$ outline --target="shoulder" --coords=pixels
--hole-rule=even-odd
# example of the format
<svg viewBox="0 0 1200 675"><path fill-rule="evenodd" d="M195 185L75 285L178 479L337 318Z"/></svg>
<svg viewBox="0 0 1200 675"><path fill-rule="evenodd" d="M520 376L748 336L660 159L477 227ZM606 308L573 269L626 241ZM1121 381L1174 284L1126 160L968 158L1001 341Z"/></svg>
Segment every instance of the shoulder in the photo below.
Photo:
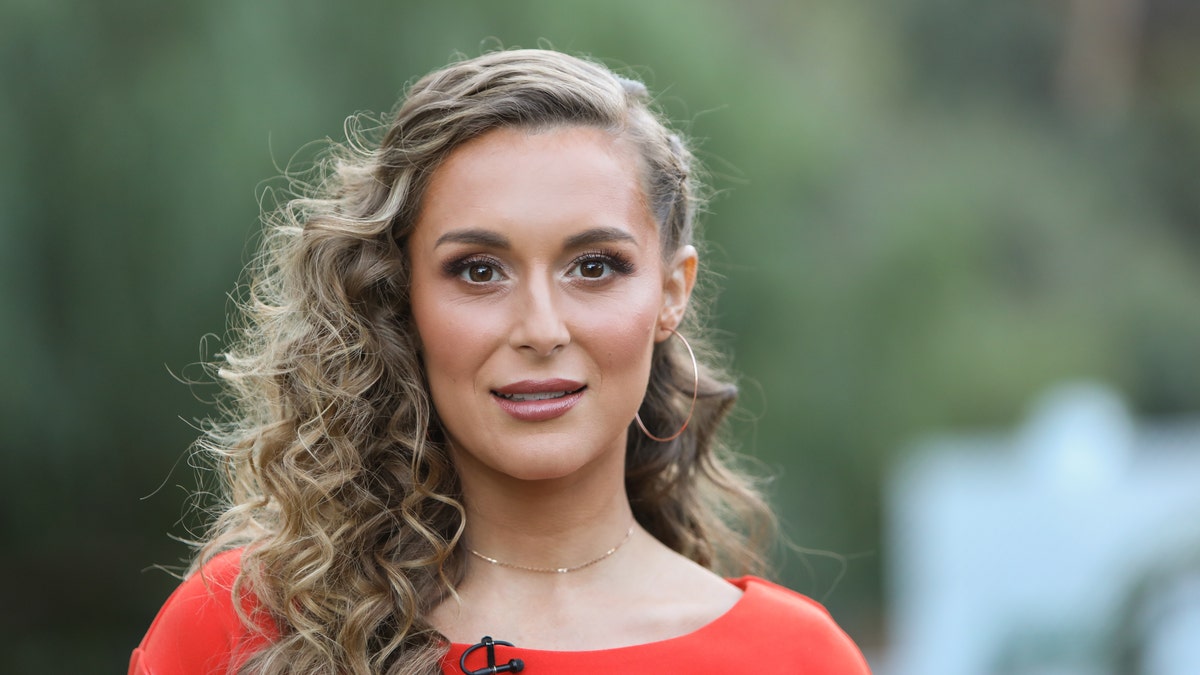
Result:
<svg viewBox="0 0 1200 675"><path fill-rule="evenodd" d="M744 594L742 600L729 616L732 630L743 634L742 639L752 640L763 647L763 659L771 660L773 655L783 663L804 663L814 670L804 672L839 673L869 673L869 669L860 650L846 633L840 628L826 609L815 600L779 585L757 577L749 576L731 580L734 585L742 589Z"/></svg>
<svg viewBox="0 0 1200 675"><path fill-rule="evenodd" d="M199 571L184 581L167 600L153 621L141 643L131 656L130 675L182 675L194 673L221 673L236 667L236 662L263 646L267 639L262 632L253 630L244 625L237 611L238 601L245 613L253 615L258 609L257 601L247 592L235 601L234 590L241 568L241 549L218 554Z"/></svg>
<svg viewBox="0 0 1200 675"><path fill-rule="evenodd" d="M755 576L746 576L736 579L728 580L735 586L743 590L746 608L754 610L758 613L766 613L777 616L782 615L806 624L824 625L832 622L832 618L828 611L821 604L810 598L785 587Z"/></svg>

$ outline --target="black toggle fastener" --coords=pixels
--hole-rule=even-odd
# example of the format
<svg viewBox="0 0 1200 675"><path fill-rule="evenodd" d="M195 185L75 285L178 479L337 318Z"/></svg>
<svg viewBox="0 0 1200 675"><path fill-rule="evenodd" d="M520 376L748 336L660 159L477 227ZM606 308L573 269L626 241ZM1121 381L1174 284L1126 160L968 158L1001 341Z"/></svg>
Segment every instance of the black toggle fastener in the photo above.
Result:
<svg viewBox="0 0 1200 675"><path fill-rule="evenodd" d="M495 659L495 645L513 647L509 642L493 640L490 636L484 636L481 641L465 650L460 659L460 669L467 675L495 675L499 673L518 673L524 669L524 662L520 659L510 659L506 664L497 665ZM487 666L476 670L468 670L465 662L471 653L480 648L486 648Z"/></svg>

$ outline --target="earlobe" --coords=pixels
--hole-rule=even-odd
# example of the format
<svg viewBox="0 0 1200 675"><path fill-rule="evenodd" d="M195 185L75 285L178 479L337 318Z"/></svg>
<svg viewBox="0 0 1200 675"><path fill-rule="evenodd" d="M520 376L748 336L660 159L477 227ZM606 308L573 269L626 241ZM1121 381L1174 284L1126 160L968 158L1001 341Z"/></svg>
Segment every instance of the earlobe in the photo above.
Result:
<svg viewBox="0 0 1200 675"><path fill-rule="evenodd" d="M697 278L698 255L694 246L688 245L680 248L673 257L664 279L663 306L659 316L659 324L655 335L656 342L666 340L681 323L685 313Z"/></svg>

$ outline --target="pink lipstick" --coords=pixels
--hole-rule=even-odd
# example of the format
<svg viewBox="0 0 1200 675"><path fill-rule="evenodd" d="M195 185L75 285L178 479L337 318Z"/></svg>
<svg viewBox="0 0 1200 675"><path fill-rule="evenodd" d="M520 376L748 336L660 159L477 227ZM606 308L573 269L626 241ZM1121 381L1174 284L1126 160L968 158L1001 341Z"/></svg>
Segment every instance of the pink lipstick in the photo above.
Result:
<svg viewBox="0 0 1200 675"><path fill-rule="evenodd" d="M546 380L526 380L506 385L491 392L494 401L506 412L520 421L533 422L545 421L564 415L581 400L587 386L577 381L562 379L548 379Z"/></svg>

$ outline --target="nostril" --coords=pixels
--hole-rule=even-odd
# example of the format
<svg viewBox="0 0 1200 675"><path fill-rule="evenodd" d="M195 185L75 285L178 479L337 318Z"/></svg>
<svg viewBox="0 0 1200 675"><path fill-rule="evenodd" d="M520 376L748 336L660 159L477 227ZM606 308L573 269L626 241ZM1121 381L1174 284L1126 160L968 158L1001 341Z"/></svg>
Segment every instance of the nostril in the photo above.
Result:
<svg viewBox="0 0 1200 675"><path fill-rule="evenodd" d="M547 294L540 297L532 297L516 323L510 338L510 342L514 348L530 350L539 355L550 356L571 342L571 334L562 316L554 306L551 298Z"/></svg>

